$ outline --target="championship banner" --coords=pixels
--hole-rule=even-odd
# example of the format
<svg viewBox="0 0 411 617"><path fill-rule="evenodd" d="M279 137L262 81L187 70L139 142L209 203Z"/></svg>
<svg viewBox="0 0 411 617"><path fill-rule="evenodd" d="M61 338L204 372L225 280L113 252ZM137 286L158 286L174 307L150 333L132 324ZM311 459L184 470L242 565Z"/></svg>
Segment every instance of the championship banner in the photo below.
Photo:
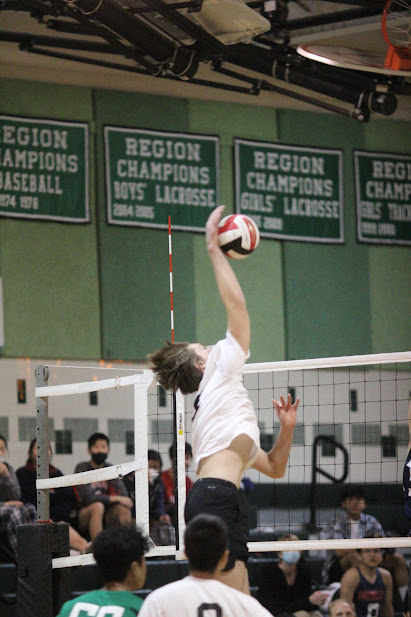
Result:
<svg viewBox="0 0 411 617"><path fill-rule="evenodd" d="M235 181L236 211L249 216L257 223L262 237L293 240L329 243L342 243L344 239L343 214L343 160L342 151L336 150L280 145L239 139L235 139Z"/></svg>
<svg viewBox="0 0 411 617"><path fill-rule="evenodd" d="M84 123L52 121L10 116L0 116L0 215L22 218L41 219L74 223L84 223L90 220L89 205L88 125Z"/></svg>
<svg viewBox="0 0 411 617"><path fill-rule="evenodd" d="M355 151L354 158L358 240L362 242L382 244L411 245L411 156L403 155Z"/></svg>
<svg viewBox="0 0 411 617"><path fill-rule="evenodd" d="M104 137L108 220L109 224L138 226L167 229L169 215L174 229L197 231L204 231L207 219L212 210L219 204L219 138L212 136L174 133L108 126L104 127Z"/></svg>

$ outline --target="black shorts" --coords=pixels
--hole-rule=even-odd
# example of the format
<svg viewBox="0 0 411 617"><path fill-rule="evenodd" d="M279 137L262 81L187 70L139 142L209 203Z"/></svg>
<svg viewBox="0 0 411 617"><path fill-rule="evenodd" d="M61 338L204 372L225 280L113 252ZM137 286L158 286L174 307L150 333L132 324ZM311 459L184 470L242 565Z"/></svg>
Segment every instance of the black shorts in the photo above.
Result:
<svg viewBox="0 0 411 617"><path fill-rule="evenodd" d="M225 571L231 570L234 566L237 559L247 563L248 557L248 550L247 546L249 531L248 503L244 492L240 490L231 482L216 478L199 478L194 484L187 496L185 508L185 518L186 524L198 514L206 513L221 517L226 522L228 529L230 554Z"/></svg>

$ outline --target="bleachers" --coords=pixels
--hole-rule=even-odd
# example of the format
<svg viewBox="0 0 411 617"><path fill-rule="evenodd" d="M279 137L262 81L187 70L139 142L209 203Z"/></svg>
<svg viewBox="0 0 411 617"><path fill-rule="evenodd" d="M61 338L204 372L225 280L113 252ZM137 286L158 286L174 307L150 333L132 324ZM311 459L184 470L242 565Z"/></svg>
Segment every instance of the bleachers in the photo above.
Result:
<svg viewBox="0 0 411 617"><path fill-rule="evenodd" d="M182 578L188 574L188 562L169 559L159 560L153 560L147 559L147 574L145 587L137 593L142 598L146 597L151 591L165 584ZM87 591L101 587L103 583L95 565L72 568L72 598L81 595ZM11 564L0 564L0 591L7 599L14 599L16 591L16 567ZM276 557L251 556L248 565L250 584L253 595L257 591L259 583L261 567L268 562L273 561ZM307 558L314 580L319 581L322 559ZM0 602L0 617L11 617L10 609Z"/></svg>
<svg viewBox="0 0 411 617"><path fill-rule="evenodd" d="M250 532L250 541L263 541L274 540L288 530L291 520L293 524L292 530L302 538L307 537L303 526L309 519L309 485L299 485L263 484L256 486L249 498L251 513L255 513L253 528ZM402 489L401 485L386 484L382 495L381 486L366 485L367 512L374 515L381 523L386 532L398 536L407 536L410 525L404 514ZM188 572L188 565L186 561L147 559L147 577L145 587L139 594L143 598L152 590L162 585L183 578ZM318 508L316 520L317 524L327 521L332 517L338 504L341 486L332 484L318 484L317 489ZM102 581L98 574L96 565L72 568L72 597L102 586ZM0 593L8 600L15 598L17 577L15 564L0 564ZM250 585L253 592L257 590L260 570L263 563L276 558L274 553L252 554L249 560L249 571ZM306 559L311 571L314 583L321 584L321 568L323 561L322 557L307 555ZM0 601L0 617L12 617L11 609ZM406 559L410 562L411 556L404 552Z"/></svg>

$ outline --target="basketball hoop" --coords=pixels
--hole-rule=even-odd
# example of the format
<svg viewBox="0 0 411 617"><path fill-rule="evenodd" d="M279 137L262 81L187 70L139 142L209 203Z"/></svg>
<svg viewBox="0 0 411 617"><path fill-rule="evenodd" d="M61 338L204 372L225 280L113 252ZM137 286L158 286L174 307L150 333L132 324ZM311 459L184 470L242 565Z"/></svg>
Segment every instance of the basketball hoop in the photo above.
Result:
<svg viewBox="0 0 411 617"><path fill-rule="evenodd" d="M388 49L384 65L387 68L398 70L411 70L411 0L388 0L385 6L382 17L382 31L384 38L388 45Z"/></svg>

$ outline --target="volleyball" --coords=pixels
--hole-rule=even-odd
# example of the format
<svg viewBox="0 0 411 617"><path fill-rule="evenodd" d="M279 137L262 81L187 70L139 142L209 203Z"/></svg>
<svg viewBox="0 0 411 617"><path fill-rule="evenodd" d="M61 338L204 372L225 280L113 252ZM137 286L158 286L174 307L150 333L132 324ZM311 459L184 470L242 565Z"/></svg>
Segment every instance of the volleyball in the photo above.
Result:
<svg viewBox="0 0 411 617"><path fill-rule="evenodd" d="M259 244L260 234L257 226L253 220L246 215L238 214L234 214L225 217L221 220L218 226L218 237L221 250L229 257L235 259L243 259L252 253Z"/></svg>

